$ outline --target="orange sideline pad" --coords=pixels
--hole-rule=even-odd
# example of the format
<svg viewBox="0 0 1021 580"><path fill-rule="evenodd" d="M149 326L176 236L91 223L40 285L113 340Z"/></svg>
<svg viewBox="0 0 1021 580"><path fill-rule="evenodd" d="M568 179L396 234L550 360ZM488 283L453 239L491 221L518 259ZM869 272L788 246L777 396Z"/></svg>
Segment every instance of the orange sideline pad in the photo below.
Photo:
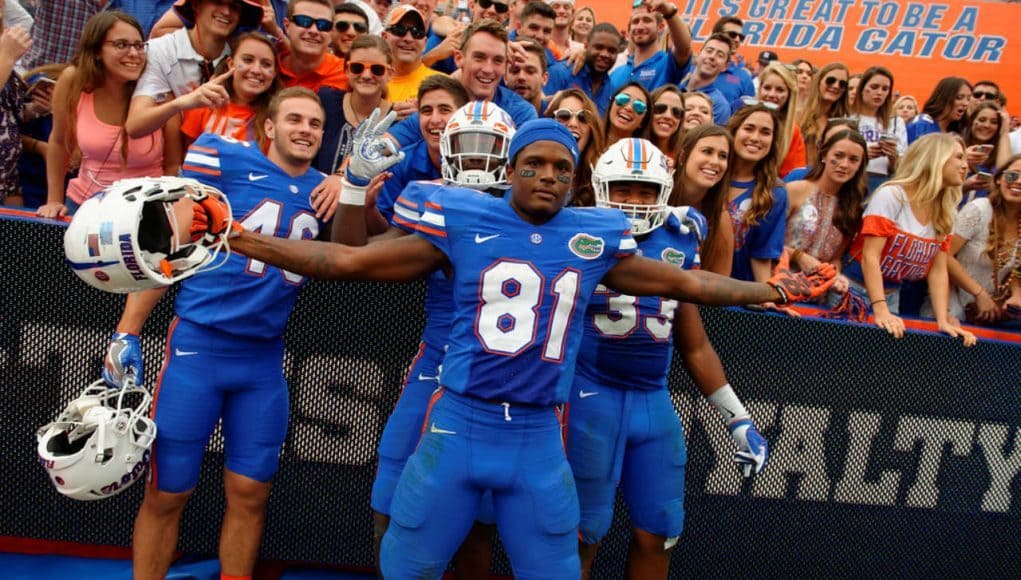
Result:
<svg viewBox="0 0 1021 580"><path fill-rule="evenodd" d="M803 57L818 67L833 61L844 62L854 74L877 64L889 68L895 77L895 92L914 95L923 104L939 79L948 76L962 76L970 81L993 80L1010 99L1008 109L1021 111L1021 52L1011 44L1021 44L1021 29L1013 27L1021 21L1021 5L989 0L944 0L940 2L897 0L675 0L691 29L696 49L709 37L713 23L721 16L737 16L744 20L747 39L738 54L751 64L762 50L773 50L784 63ZM632 5L632 1L581 0L575 8L587 5L595 10L598 22L609 21L626 31Z"/></svg>

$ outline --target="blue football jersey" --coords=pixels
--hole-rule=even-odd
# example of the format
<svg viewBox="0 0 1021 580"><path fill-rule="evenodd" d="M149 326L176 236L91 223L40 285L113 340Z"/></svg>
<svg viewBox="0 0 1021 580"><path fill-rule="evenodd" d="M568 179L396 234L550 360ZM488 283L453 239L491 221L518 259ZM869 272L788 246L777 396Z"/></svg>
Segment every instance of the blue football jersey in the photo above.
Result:
<svg viewBox="0 0 1021 580"><path fill-rule="evenodd" d="M609 386L622 390L653 390L666 388L673 350L673 321L678 302L672 299L656 297L638 297L621 294L599 285L585 315L584 338L578 358L576 371L578 375L597 384ZM696 269L700 268L699 243L695 233L681 234L679 219L672 212L661 227L638 239L638 253L645 257L666 262L685 269Z"/></svg>
<svg viewBox="0 0 1021 580"><path fill-rule="evenodd" d="M299 177L292 177L262 154L256 144L210 134L202 134L188 150L181 171L182 176L194 178L219 189L229 198L234 219L247 230L289 239L315 239L324 225L317 219L310 200L311 191L325 178L322 173L312 168ZM285 326L304 281L303 277L237 254L232 254L222 267L186 279L174 304L177 316L197 324L212 326L233 334L256 338L274 338L284 335Z"/></svg>
<svg viewBox="0 0 1021 580"><path fill-rule="evenodd" d="M443 387L485 400L547 406L565 402L573 379L576 355L583 333L583 321L574 319L584 313L598 283L620 258L633 254L637 247L631 235L629 222L619 210L565 208L541 227L523 221L507 201L468 190L443 187L428 198L417 231L447 255L453 267L454 320L440 377Z"/></svg>

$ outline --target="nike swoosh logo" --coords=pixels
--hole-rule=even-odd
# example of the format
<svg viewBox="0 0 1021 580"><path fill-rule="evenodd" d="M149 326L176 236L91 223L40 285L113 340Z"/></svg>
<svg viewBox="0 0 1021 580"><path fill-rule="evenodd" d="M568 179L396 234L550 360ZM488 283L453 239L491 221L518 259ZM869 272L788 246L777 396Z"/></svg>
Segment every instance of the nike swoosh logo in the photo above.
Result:
<svg viewBox="0 0 1021 580"><path fill-rule="evenodd" d="M175 348L175 355L178 356L189 356L198 354L198 351L184 351Z"/></svg>
<svg viewBox="0 0 1021 580"><path fill-rule="evenodd" d="M249 172L248 177L249 181L253 182L258 181L264 179L268 177L268 175L256 175L256 174Z"/></svg>
<svg viewBox="0 0 1021 580"><path fill-rule="evenodd" d="M496 238L500 236L500 234L496 234L487 236L482 236L479 234L475 234L475 244L481 244Z"/></svg>
<svg viewBox="0 0 1021 580"><path fill-rule="evenodd" d="M458 434L454 431L443 429L436 427L434 423L430 427L430 433L440 434L455 435Z"/></svg>
<svg viewBox="0 0 1021 580"><path fill-rule="evenodd" d="M582 399L597 395L600 393L596 392L585 392L584 390L580 390L579 393L579 398L583 398Z"/></svg>
<svg viewBox="0 0 1021 580"><path fill-rule="evenodd" d="M438 376L428 376L420 373L418 376L418 380L423 381L438 381Z"/></svg>

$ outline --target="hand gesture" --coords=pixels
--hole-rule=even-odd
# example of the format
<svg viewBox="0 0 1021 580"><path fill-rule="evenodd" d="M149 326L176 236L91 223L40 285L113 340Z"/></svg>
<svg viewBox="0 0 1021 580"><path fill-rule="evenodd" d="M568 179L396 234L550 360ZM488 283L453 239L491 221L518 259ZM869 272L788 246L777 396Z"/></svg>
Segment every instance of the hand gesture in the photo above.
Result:
<svg viewBox="0 0 1021 580"><path fill-rule="evenodd" d="M19 59L28 51L31 46L32 42L29 32L19 26L9 28L5 29L0 37L0 59L12 63L16 62Z"/></svg>
<svg viewBox="0 0 1021 580"><path fill-rule="evenodd" d="M111 337L102 372L103 379L110 387L121 388L125 386L126 381L130 381L137 385L142 385L144 381L144 368L138 335L116 332Z"/></svg>
<svg viewBox="0 0 1021 580"><path fill-rule="evenodd" d="M738 449L734 456L743 477L748 478L762 471L768 459L768 444L758 431L750 419L739 419L727 427Z"/></svg>
<svg viewBox="0 0 1021 580"><path fill-rule="evenodd" d="M774 271L773 276L766 282L781 294L780 304L784 305L794 302L811 299L824 294L832 285L836 276L836 270L834 266L827 262L820 263L815 267L805 271L795 273L790 270L790 251L785 249Z"/></svg>
<svg viewBox="0 0 1021 580"><path fill-rule="evenodd" d="M219 75L212 77L211 79L180 98L183 99L182 104L185 110L201 108L220 108L226 106L230 101L230 97L227 91L224 83L234 74L235 69L231 68Z"/></svg>
<svg viewBox="0 0 1021 580"><path fill-rule="evenodd" d="M396 114L397 120L402 120L417 112L417 99L412 98L407 100L392 103L391 111Z"/></svg>
<svg viewBox="0 0 1021 580"><path fill-rule="evenodd" d="M373 176L383 172L399 162L404 158L404 153L398 150L393 141L384 135L396 118L396 113L392 111L381 120L378 120L381 113L377 107L369 117L359 125L354 134L352 144L352 148L349 158L350 162L346 172L346 178L352 185L363 187L367 186Z"/></svg>

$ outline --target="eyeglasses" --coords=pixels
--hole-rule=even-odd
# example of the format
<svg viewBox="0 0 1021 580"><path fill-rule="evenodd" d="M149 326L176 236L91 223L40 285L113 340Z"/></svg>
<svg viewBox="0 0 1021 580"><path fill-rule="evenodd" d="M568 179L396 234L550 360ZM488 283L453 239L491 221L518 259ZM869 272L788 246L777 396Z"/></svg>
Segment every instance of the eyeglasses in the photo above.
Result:
<svg viewBox="0 0 1021 580"><path fill-rule="evenodd" d="M828 76L823 80L827 87L836 84L842 89L846 90L848 84L848 80L841 80L836 77L832 76Z"/></svg>
<svg viewBox="0 0 1021 580"><path fill-rule="evenodd" d="M349 62L348 66L351 72L355 75L361 75L367 67L368 67L372 75L379 77L383 76L387 70L386 66L378 63L372 64L368 64L360 62Z"/></svg>
<svg viewBox="0 0 1021 580"><path fill-rule="evenodd" d="M615 104L621 107L625 106L631 103L633 110L639 115L644 114L647 110L647 105L644 101L637 99L632 99L631 95L624 93L619 93L614 98Z"/></svg>
<svg viewBox="0 0 1021 580"><path fill-rule="evenodd" d="M976 91L972 93L972 97L979 100L994 100L999 96L995 93L991 92L980 91Z"/></svg>
<svg viewBox="0 0 1021 580"><path fill-rule="evenodd" d="M669 110L673 117L679 119L683 119L684 115L684 111L681 107L673 106L669 106L664 103L658 103L653 106L653 114L660 115L665 114Z"/></svg>
<svg viewBox="0 0 1021 580"><path fill-rule="evenodd" d="M426 31L417 27L410 27L398 24L399 25L394 25L388 28L388 32L396 37L404 37L409 31L411 34L413 39L418 40L424 39L426 35Z"/></svg>
<svg viewBox="0 0 1021 580"><path fill-rule="evenodd" d="M563 124L569 123L572 118L577 118L578 121L584 123L588 122L588 116L585 110L573 111L564 107L553 112L552 115L555 120Z"/></svg>
<svg viewBox="0 0 1021 580"><path fill-rule="evenodd" d="M305 29L309 29L314 25L319 32L328 32L334 28L334 24L332 20L323 18L317 19L307 15L295 15L289 18L298 27Z"/></svg>
<svg viewBox="0 0 1021 580"><path fill-rule="evenodd" d="M723 33L733 40L737 40L741 42L745 41L746 35L741 32L733 31L727 31Z"/></svg>
<svg viewBox="0 0 1021 580"><path fill-rule="evenodd" d="M1021 180L1021 171L1007 171L1002 174L1003 178L1006 183L1013 183Z"/></svg>
<svg viewBox="0 0 1021 580"><path fill-rule="evenodd" d="M484 10L493 7L498 14L504 14L508 12L509 8L508 4L496 2L492 0L478 0L478 5Z"/></svg>
<svg viewBox="0 0 1021 580"><path fill-rule="evenodd" d="M119 40L108 41L104 41L103 44L112 46L114 50L120 53L126 53L130 51L130 49L134 49L139 52L145 52L147 48L147 43L140 41L131 42L123 39L117 39Z"/></svg>
<svg viewBox="0 0 1021 580"><path fill-rule="evenodd" d="M363 34L367 32L368 28L367 25L360 22L351 22L342 20L334 22L334 29L341 33L346 33L349 29L353 27L355 32L359 34Z"/></svg>

